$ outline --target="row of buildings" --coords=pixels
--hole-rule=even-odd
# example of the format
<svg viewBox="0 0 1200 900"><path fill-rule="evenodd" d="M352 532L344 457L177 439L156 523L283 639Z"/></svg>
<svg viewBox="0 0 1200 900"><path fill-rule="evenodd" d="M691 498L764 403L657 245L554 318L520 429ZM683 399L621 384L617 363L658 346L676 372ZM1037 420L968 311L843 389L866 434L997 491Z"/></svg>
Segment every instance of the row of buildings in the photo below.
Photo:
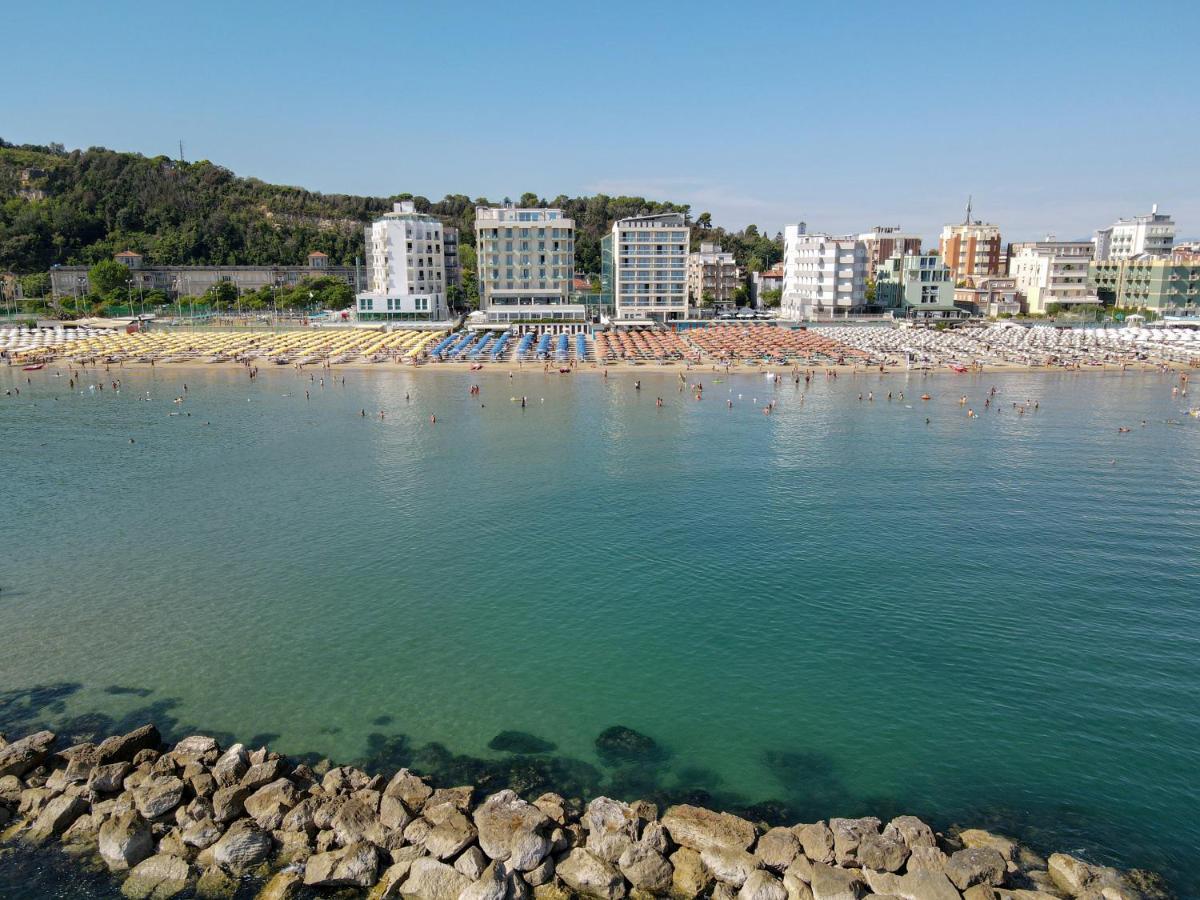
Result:
<svg viewBox="0 0 1200 900"><path fill-rule="evenodd" d="M965 221L944 226L935 252L922 252L922 239L898 226L879 226L866 233L844 235L810 232L804 222L784 227L782 263L752 276L749 295L760 307L777 290L782 317L795 321L874 313L928 319L1044 312L1102 304L1155 309L1193 308L1200 304L1200 246L1176 246L1174 220L1156 210L1097 230L1091 241L1045 240L1004 245L999 226L973 219L969 202ZM745 279L732 254L707 241L691 252L691 226L680 212L617 219L601 240L600 295L575 276L576 226L559 208L477 207L475 239L479 309L489 322L585 322L599 308L618 322L670 322L694 317L700 308L728 305L741 298ZM131 295L158 291L170 297L200 295L224 281L243 291L291 287L317 274L343 279L355 290L355 312L359 319L447 319L451 286L461 284L458 231L406 201L365 228L365 260L353 267L331 265L324 253L312 252L303 266L147 266L142 256L129 250L115 257L130 270ZM87 267L68 266L50 270L55 297L88 294Z"/></svg>
<svg viewBox="0 0 1200 900"><path fill-rule="evenodd" d="M1003 244L999 226L972 219L969 203L965 221L943 227L937 252L922 253L920 238L897 227L878 227L869 233L841 236L808 231L805 222L785 227L782 266L755 279L756 284L780 285L783 317L797 320L818 319L850 314L899 313L912 318L959 318L971 315L1035 314L1105 305L1168 310L1200 306L1200 246L1174 244L1175 223L1155 206L1149 214L1121 220L1096 232L1090 241L1047 240Z"/></svg>

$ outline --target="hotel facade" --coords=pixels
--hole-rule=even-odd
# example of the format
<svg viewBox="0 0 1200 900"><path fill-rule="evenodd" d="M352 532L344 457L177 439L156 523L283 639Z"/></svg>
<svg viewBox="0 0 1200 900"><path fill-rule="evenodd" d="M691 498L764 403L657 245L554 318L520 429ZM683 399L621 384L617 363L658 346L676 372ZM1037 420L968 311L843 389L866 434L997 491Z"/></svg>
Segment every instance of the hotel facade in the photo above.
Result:
<svg viewBox="0 0 1200 900"><path fill-rule="evenodd" d="M666 322L686 319L688 315L687 277L690 230L683 213L666 213L618 219L602 241L602 282L611 288L615 321L645 321Z"/></svg>
<svg viewBox="0 0 1200 900"><path fill-rule="evenodd" d="M1159 213L1155 203L1150 214L1119 220L1111 226L1097 230L1092 238L1095 249L1094 258L1099 261L1121 260L1143 255L1166 257L1171 255L1175 232L1175 223L1169 215Z"/></svg>
<svg viewBox="0 0 1200 900"><path fill-rule="evenodd" d="M783 289L781 304L781 316L793 320L814 319L864 311L867 276L867 252L864 242L854 235L840 236L818 233L808 234L802 224L784 226Z"/></svg>
<svg viewBox="0 0 1200 900"><path fill-rule="evenodd" d="M365 229L365 243L368 289L356 296L356 313L359 319L426 319L438 321L448 318L447 292L442 223L435 216L417 213L411 200L395 203L393 212L386 214Z"/></svg>
<svg viewBox="0 0 1200 900"><path fill-rule="evenodd" d="M968 223L944 225L939 241L939 254L945 262L955 282L966 281L974 278L1001 274L1001 234L998 226L977 221Z"/></svg>
<svg viewBox="0 0 1200 900"><path fill-rule="evenodd" d="M1088 272L1094 250L1092 243L1087 241L1077 242L1047 240L1012 244L1009 251L1009 275L1015 279L1017 290L1024 297L1027 311L1033 314L1043 314L1052 306L1076 307L1099 304L1099 300L1088 288Z"/></svg>
<svg viewBox="0 0 1200 900"><path fill-rule="evenodd" d="M565 217L561 209L505 207L477 207L475 227L480 309L490 321L499 323L538 320L582 320L586 308L572 302L571 294L574 276L575 221Z"/></svg>

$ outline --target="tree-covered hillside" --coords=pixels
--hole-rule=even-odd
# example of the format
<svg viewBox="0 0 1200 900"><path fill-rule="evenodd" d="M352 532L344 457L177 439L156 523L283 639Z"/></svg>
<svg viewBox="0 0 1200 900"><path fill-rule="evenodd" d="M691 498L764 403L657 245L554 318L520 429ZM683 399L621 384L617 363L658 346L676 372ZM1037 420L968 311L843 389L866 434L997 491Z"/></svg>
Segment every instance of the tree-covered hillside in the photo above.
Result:
<svg viewBox="0 0 1200 900"><path fill-rule="evenodd" d="M310 251L321 250L336 264L352 264L363 252L362 226L390 208L397 199L413 199L417 208L458 227L467 248L474 244L474 207L507 201L450 194L438 202L410 194L382 197L327 194L240 177L208 161L188 162L97 148L67 151L61 145L15 146L0 140L0 270L23 274L47 271L52 265L91 265L129 248L145 254L148 264L302 264ZM617 217L671 211L691 214L688 206L633 197L557 197L550 199L527 194L513 200L519 204L562 207L577 225L576 269L582 274L600 271L599 241ZM768 266L778 258L778 245L752 228L732 235L712 226L709 214L701 213L693 238L722 241L743 266ZM464 270L473 266L473 253L463 252Z"/></svg>

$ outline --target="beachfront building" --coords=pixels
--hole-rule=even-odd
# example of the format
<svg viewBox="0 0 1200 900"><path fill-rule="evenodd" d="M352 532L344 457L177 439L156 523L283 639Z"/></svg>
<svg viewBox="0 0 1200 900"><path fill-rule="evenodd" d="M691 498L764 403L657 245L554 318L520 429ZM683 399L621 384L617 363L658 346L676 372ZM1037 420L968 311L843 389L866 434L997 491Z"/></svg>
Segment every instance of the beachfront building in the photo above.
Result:
<svg viewBox="0 0 1200 900"><path fill-rule="evenodd" d="M1098 261L1119 260L1145 255L1156 257L1170 257L1175 233L1175 223L1169 215L1159 213L1155 203L1150 214L1119 220L1111 226L1097 230L1093 236L1094 258Z"/></svg>
<svg viewBox="0 0 1200 900"><path fill-rule="evenodd" d="M366 266L369 288L356 296L356 314L359 319L370 320L415 319L440 320L448 318L442 224L435 216L417 212L412 201L403 201L395 204L392 212L386 214L365 229Z"/></svg>
<svg viewBox="0 0 1200 900"><path fill-rule="evenodd" d="M972 279L968 283L954 288L954 301L957 306L975 315L993 318L1018 315L1021 311L1020 297L1014 277L1005 276L984 276Z"/></svg>
<svg viewBox="0 0 1200 900"><path fill-rule="evenodd" d="M796 320L825 318L864 311L867 276L866 247L856 235L837 236L821 233L807 233L805 224L784 226L783 290L780 314L785 318Z"/></svg>
<svg viewBox="0 0 1200 900"><path fill-rule="evenodd" d="M1009 251L1009 275L1015 279L1017 288L1024 299L1027 311L1032 314L1044 314L1052 307L1075 308L1098 305L1099 301L1095 294L1088 290L1088 269L1094 249L1091 241L1066 241L1046 240L1011 244Z"/></svg>
<svg viewBox="0 0 1200 900"><path fill-rule="evenodd" d="M114 255L114 260L130 269L130 296L135 299L157 290L169 298L202 296L218 283L230 283L241 293L253 292L263 288L290 289L306 278L329 276L343 280L355 291L359 291L359 277L354 266L331 265L326 254L316 251L309 254L304 265L248 266L169 266L147 265L143 254L127 250ZM86 296L91 291L88 266L55 266L49 270L53 298Z"/></svg>
<svg viewBox="0 0 1200 900"><path fill-rule="evenodd" d="M888 260L894 256L917 255L921 253L922 239L918 236L904 232L901 227L897 226L876 226L870 231L859 236L866 249L867 273L873 273Z"/></svg>
<svg viewBox="0 0 1200 900"><path fill-rule="evenodd" d="M443 226L442 232L443 240L443 251L445 274L447 287L452 286L462 286L462 276L459 252L459 232L456 227L448 226Z"/></svg>
<svg viewBox="0 0 1200 900"><path fill-rule="evenodd" d="M574 277L575 222L564 215L560 208L521 208L507 205L502 207L477 207L475 228L480 308L490 322L583 321L586 307L573 302L571 291Z"/></svg>
<svg viewBox="0 0 1200 900"><path fill-rule="evenodd" d="M953 319L964 318L969 314L955 305L954 282L949 269L936 253L891 256L875 272L875 305L909 319Z"/></svg>
<svg viewBox="0 0 1200 900"><path fill-rule="evenodd" d="M781 297L783 288L784 272L783 264L779 263L772 268L751 274L751 300L754 307L761 309L766 305L763 296L765 292L774 291L779 291Z"/></svg>
<svg viewBox="0 0 1200 900"><path fill-rule="evenodd" d="M690 253L687 258L687 291L692 306L712 306L716 304L729 304L735 301L735 293L742 284L742 274L736 263L732 253L724 252L718 243L702 242L699 251Z"/></svg>
<svg viewBox="0 0 1200 900"><path fill-rule="evenodd" d="M1088 287L1107 305L1129 308L1143 308L1163 312L1176 312L1200 308L1200 258L1189 261L1177 258L1165 259L1145 255L1134 259L1094 261L1088 269Z"/></svg>
<svg viewBox="0 0 1200 900"><path fill-rule="evenodd" d="M961 224L949 224L944 226L939 241L939 254L943 259L956 283L975 277L1002 274L1002 253L1000 228L996 225L970 220L970 208L968 204L968 219Z"/></svg>
<svg viewBox="0 0 1200 900"><path fill-rule="evenodd" d="M690 229L682 213L664 213L618 219L602 241L602 285L611 285L614 318L616 322L647 321L663 322L687 319L688 314L687 272Z"/></svg>

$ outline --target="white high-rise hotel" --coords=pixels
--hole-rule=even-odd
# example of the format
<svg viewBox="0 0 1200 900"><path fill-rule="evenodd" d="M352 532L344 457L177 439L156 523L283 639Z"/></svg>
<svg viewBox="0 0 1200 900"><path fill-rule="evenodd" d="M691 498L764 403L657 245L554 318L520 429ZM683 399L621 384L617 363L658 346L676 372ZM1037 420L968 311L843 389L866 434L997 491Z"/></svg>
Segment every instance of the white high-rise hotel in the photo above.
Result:
<svg viewBox="0 0 1200 900"><path fill-rule="evenodd" d="M394 204L394 209L365 229L365 248L368 283L368 290L357 295L357 313L360 318L423 318L439 320L448 317L443 242L443 226L436 217L416 212L411 200Z"/></svg>
<svg viewBox="0 0 1200 900"><path fill-rule="evenodd" d="M688 310L687 287L687 266L690 230L682 213L666 213L626 218L616 221L607 240L614 258L613 294L616 320L646 320L665 321L686 319Z"/></svg>
<svg viewBox="0 0 1200 900"><path fill-rule="evenodd" d="M1096 231L1093 240L1096 261L1121 260L1144 255L1155 257L1166 257L1171 254L1175 231L1175 223L1169 215L1159 213L1157 204L1153 204L1151 214L1139 215L1129 219L1120 219L1113 225Z"/></svg>
<svg viewBox="0 0 1200 900"><path fill-rule="evenodd" d="M855 235L840 236L818 233L808 234L804 223L786 226L784 231L783 286L781 309L783 317L795 320L828 317L839 313L860 312L865 305L868 249L864 241Z"/></svg>

